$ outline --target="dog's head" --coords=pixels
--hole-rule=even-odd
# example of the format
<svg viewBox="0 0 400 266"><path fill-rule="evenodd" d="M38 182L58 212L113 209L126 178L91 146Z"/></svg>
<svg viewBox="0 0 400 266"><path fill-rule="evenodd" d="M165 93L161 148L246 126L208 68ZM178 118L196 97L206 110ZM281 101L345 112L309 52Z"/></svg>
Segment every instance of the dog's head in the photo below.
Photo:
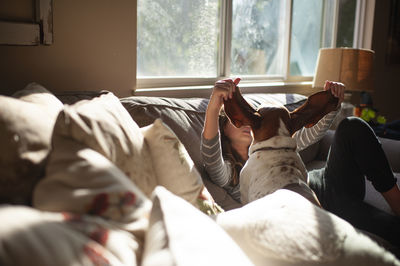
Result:
<svg viewBox="0 0 400 266"><path fill-rule="evenodd" d="M317 123L320 119L330 112L336 109L338 102L338 98L334 97L330 91L321 91L309 96L306 102L294 111L290 112L283 106L275 107L262 107L256 110L245 100L241 94L239 87L237 86L232 98L224 101L224 106L225 112L233 124L237 127L247 125L251 126L254 136L254 143L269 139L274 136L286 134L292 136L298 130L304 126L310 127ZM285 127L283 130L282 125Z"/></svg>

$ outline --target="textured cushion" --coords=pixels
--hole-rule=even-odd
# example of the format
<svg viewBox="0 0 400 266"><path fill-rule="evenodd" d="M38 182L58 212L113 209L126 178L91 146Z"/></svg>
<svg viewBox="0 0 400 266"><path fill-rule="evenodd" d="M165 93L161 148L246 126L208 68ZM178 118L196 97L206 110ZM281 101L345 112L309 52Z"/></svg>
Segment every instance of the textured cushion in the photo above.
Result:
<svg viewBox="0 0 400 266"><path fill-rule="evenodd" d="M66 105L58 118L54 129L56 133L62 136L73 139L102 154L112 162L120 169L149 197L156 185L156 182L148 148L141 133L139 128L119 101L120 100L111 93L107 93L94 98L90 100L83 100L71 105Z"/></svg>
<svg viewBox="0 0 400 266"><path fill-rule="evenodd" d="M282 189L258 200L252 202L240 208L219 214L216 219L218 224L224 228L249 257L255 265L377 265L396 265L400 262L390 253L386 251L366 236L356 231L350 224L336 216L314 205L304 198L296 193L288 190Z"/></svg>
<svg viewBox="0 0 400 266"><path fill-rule="evenodd" d="M236 208L241 206L239 203L232 199L230 195L222 188L216 185L209 180L203 164L200 152L200 140L204 122L205 113L208 103L208 99L202 98L188 98L184 99L180 98L156 97L134 96L120 99L121 102L135 121L141 127L147 126L153 123L159 117L167 126L171 128L185 147L202 177L205 185L218 204L226 210ZM293 110L301 105L306 99L306 97L298 94L245 94L244 96L252 105L257 106L264 103L284 104L289 110Z"/></svg>
<svg viewBox="0 0 400 266"><path fill-rule="evenodd" d="M171 129L163 123L161 119L156 119L154 123L148 126L141 128L144 138L150 149L151 157L157 180L157 185L163 186L176 195L188 201L195 206L200 208L199 203L201 203L202 209L206 212L210 211L213 215L219 211L218 206L213 206L214 201L208 193L203 193L203 197L199 197L204 187L202 179L198 171L183 145ZM212 204L202 204L204 199Z"/></svg>
<svg viewBox="0 0 400 266"><path fill-rule="evenodd" d="M185 148L173 132L158 118L152 125L145 127L141 129L143 136L149 147L154 168L157 180L157 185L163 186L173 193L183 198L194 205L202 189L203 185L201 177L193 163Z"/></svg>
<svg viewBox="0 0 400 266"><path fill-rule="evenodd" d="M2 149L0 156L0 202L5 203L15 203L30 204L32 189L35 184L43 175L46 160L51 147L50 142L52 132L56 117L59 111L62 107L62 103L53 95L43 87L37 84L30 84L23 90L16 93L14 97L21 97L21 99L11 98L13 97L0 96L0 145Z"/></svg>
<svg viewBox="0 0 400 266"><path fill-rule="evenodd" d="M121 102L139 126L142 127L152 124L157 118L161 118L166 125L172 129L186 148L189 154L198 168L202 173L202 162L200 154L200 138L204 122L204 117L208 102L208 100L199 98L187 99L168 98L158 97L130 97L121 99Z"/></svg>
<svg viewBox="0 0 400 266"><path fill-rule="evenodd" d="M101 154L74 140L59 136L56 132L52 139L53 143L53 150L48 160L45 177L35 186L33 201L33 206L38 209L48 211L65 211L82 214L90 214L117 221L129 223L141 218L149 209L150 203L148 199L129 179L125 174L110 161Z"/></svg>
<svg viewBox="0 0 400 266"><path fill-rule="evenodd" d="M132 235L117 228L101 219L93 217L73 215L69 213L58 213L42 212L35 209L21 206L16 207L4 206L0 208L0 253L2 265L30 265L51 266L55 265L59 266L76 265L138 265L135 252L139 244Z"/></svg>
<svg viewBox="0 0 400 266"><path fill-rule="evenodd" d="M29 84L22 90L15 92L12 96L19 99L24 101L38 104L46 108L50 115L56 116L60 110L63 106L62 102L57 98L49 91L41 85L34 82Z"/></svg>
<svg viewBox="0 0 400 266"><path fill-rule="evenodd" d="M174 195L162 187L156 187L153 198L153 206L151 211L149 228L146 233L144 253L142 264L143 266L156 265L241 265L253 265L241 250L223 230L210 218L195 208L186 201Z"/></svg>
<svg viewBox="0 0 400 266"><path fill-rule="evenodd" d="M382 194L375 190L375 189L370 181L366 180L365 185L365 196L364 201L368 203L373 206L374 206L386 212L390 213L394 215L394 214L388 203L386 201L382 195ZM400 173L394 173L395 177L397 180L397 184L400 188Z"/></svg>
<svg viewBox="0 0 400 266"><path fill-rule="evenodd" d="M80 90L80 91L61 91L54 92L54 94L62 103L71 105L77 103L78 101L85 100L90 100L96 97L98 97L105 94L107 94L111 91L104 90L98 91L84 91Z"/></svg>

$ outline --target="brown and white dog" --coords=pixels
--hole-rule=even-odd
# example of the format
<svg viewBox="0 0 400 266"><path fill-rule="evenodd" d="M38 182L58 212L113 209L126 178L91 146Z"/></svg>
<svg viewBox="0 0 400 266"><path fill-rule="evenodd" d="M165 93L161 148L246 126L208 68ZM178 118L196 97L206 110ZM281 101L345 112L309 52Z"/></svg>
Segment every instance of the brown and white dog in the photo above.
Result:
<svg viewBox="0 0 400 266"><path fill-rule="evenodd" d="M321 91L309 96L306 102L294 111L290 112L283 106L275 107L261 107L257 110L247 103L240 92L239 87L237 87L232 97L224 102L225 112L233 124L237 127L245 125L251 126L254 135L254 139L249 149L249 157L240 174L240 182L241 200L243 204L250 202L272 193L279 189L286 188L294 191L305 197L316 205L320 205L317 198L314 193L307 185L307 171L296 149L297 145L295 139L291 137L295 132L304 126L310 127L317 123L323 116L336 109L338 102L338 98L334 97L330 91Z"/></svg>

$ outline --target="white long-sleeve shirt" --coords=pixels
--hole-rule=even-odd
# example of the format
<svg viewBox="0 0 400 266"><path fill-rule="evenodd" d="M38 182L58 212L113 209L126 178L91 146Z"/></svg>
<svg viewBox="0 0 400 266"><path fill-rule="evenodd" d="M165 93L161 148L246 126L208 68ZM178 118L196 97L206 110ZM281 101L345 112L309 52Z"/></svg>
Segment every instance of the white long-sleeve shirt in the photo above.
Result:
<svg viewBox="0 0 400 266"><path fill-rule="evenodd" d="M220 132L213 138L208 140L202 136L201 145L201 153L205 168L211 180L218 185L226 189L229 194L237 201L240 202L240 182L237 186L232 186L231 183L233 177L232 168L230 161L224 159L223 157L220 139ZM296 132L293 136L296 140L297 144L297 151L300 151L320 140L325 134L330 127L336 116L339 111L333 111L325 116L316 124L312 127L308 128L302 128Z"/></svg>

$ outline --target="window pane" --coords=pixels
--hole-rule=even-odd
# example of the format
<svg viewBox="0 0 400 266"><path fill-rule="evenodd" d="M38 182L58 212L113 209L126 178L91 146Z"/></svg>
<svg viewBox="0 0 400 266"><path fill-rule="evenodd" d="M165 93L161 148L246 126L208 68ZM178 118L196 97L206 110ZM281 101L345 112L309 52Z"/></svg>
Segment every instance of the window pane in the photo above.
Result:
<svg viewBox="0 0 400 266"><path fill-rule="evenodd" d="M353 47L354 32L355 18L356 12L357 0L340 0L339 4L339 12L338 25L337 40L336 47Z"/></svg>
<svg viewBox="0 0 400 266"><path fill-rule="evenodd" d="M233 0L232 26L231 61L231 71L232 75L283 75L284 71L284 54L285 20L285 11L286 1L278 0Z"/></svg>
<svg viewBox="0 0 400 266"><path fill-rule="evenodd" d="M218 17L219 15L219 0L138 0L138 7L137 50L137 73L139 77L152 76L175 77L196 76L194 77L217 76L217 56L219 25Z"/></svg>
<svg viewBox="0 0 400 266"><path fill-rule="evenodd" d="M322 38L323 12L323 1L319 0L293 0L292 13L292 28L291 37L290 60L290 75L295 76L312 76L314 73L319 49L321 45Z"/></svg>

